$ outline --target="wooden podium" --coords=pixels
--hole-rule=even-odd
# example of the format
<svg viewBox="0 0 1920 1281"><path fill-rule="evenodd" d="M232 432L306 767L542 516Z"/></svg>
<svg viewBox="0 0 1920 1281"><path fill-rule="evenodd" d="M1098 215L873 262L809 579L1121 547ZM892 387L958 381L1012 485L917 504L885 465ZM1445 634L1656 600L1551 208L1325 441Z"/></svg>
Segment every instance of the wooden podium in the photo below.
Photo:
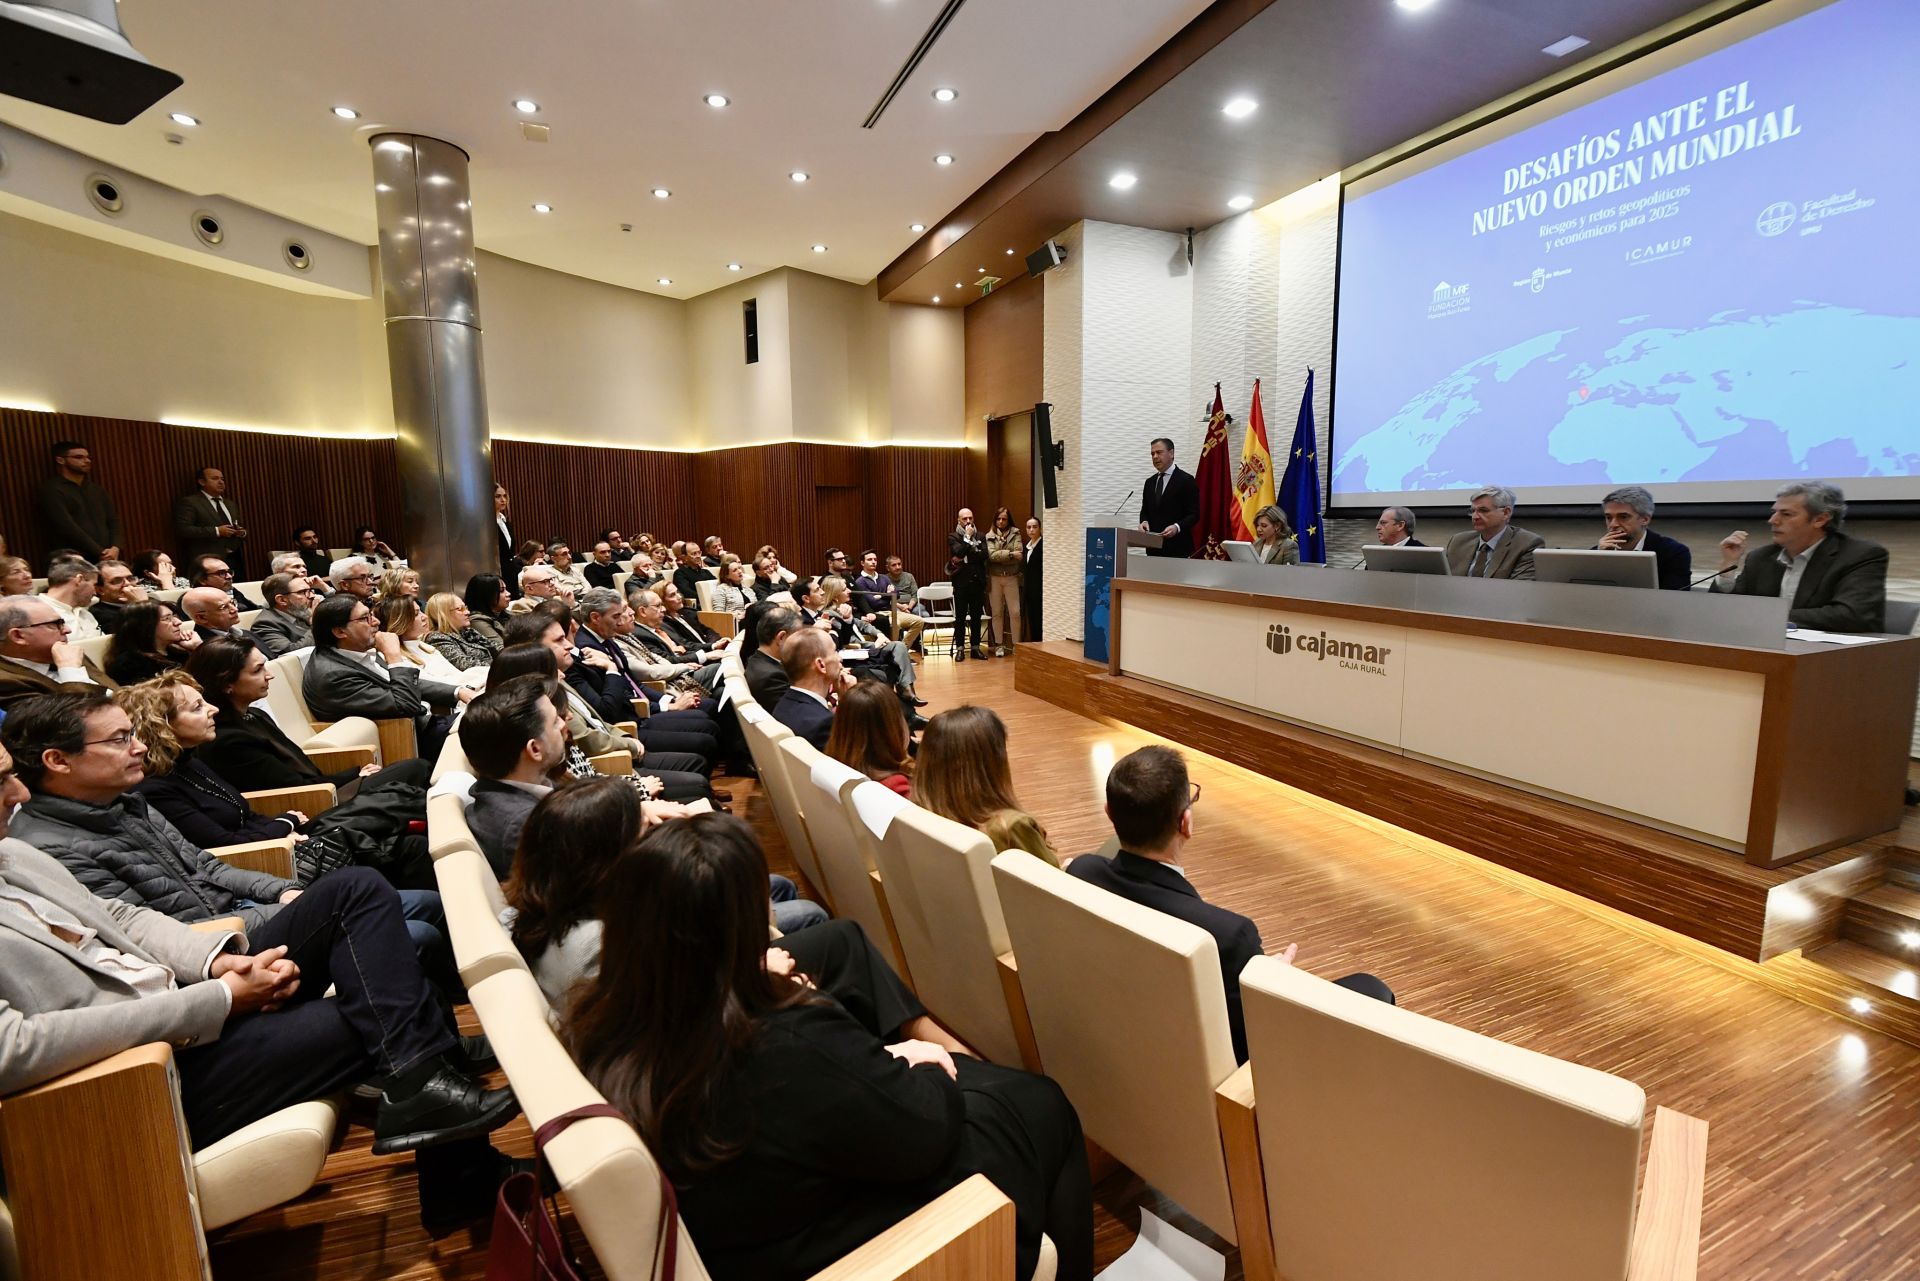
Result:
<svg viewBox="0 0 1920 1281"><path fill-rule="evenodd" d="M1165 537L1128 526L1101 525L1088 527L1086 531L1083 619L1083 653L1088 660L1104 663L1108 662L1111 615L1111 584L1113 579L1125 577L1129 549L1136 547L1151 550L1163 547Z"/></svg>

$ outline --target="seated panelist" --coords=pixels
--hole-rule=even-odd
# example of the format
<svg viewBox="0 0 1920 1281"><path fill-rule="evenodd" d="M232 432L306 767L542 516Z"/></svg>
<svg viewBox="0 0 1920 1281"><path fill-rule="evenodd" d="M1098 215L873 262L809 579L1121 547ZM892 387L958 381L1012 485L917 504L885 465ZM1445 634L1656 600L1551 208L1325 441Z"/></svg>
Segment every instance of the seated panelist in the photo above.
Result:
<svg viewBox="0 0 1920 1281"><path fill-rule="evenodd" d="M1389 506L1382 510L1375 524L1376 543L1385 546L1422 547L1426 545L1414 536L1417 515L1409 508L1402 506Z"/></svg>
<svg viewBox="0 0 1920 1281"><path fill-rule="evenodd" d="M1607 531L1595 550L1649 551L1655 553L1659 589L1687 591L1691 583L1691 551L1686 545L1650 529L1656 507L1651 493L1641 486L1625 486L1608 493L1603 500L1603 514Z"/></svg>
<svg viewBox="0 0 1920 1281"><path fill-rule="evenodd" d="M1254 532L1256 537L1251 546L1259 563L1269 565L1298 565L1300 561L1298 540L1281 508L1273 503L1261 508L1254 518Z"/></svg>
<svg viewBox="0 0 1920 1281"><path fill-rule="evenodd" d="M1795 627L1836 632L1867 633L1884 631L1888 550L1877 544L1842 532L1846 506L1841 489L1822 481L1791 482L1778 490L1769 519L1772 542L1747 551L1748 532L1737 530L1721 542L1722 565L1711 590L1739 594L1789 598L1788 622Z"/></svg>
<svg viewBox="0 0 1920 1281"><path fill-rule="evenodd" d="M1470 513L1473 529L1453 536L1446 545L1447 562L1453 576L1531 580L1536 577L1533 552L1546 544L1543 537L1511 523L1516 500L1512 490L1499 486L1487 486L1470 496Z"/></svg>

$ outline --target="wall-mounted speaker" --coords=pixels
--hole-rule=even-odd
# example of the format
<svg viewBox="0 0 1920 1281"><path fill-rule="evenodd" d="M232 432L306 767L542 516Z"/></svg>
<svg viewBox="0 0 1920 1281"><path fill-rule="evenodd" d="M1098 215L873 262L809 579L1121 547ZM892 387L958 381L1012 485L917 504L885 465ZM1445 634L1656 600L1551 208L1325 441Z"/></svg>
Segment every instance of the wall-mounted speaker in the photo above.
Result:
<svg viewBox="0 0 1920 1281"><path fill-rule="evenodd" d="M1066 248L1049 239L1037 250L1027 256L1026 265L1030 275L1038 276L1060 265L1066 258Z"/></svg>
<svg viewBox="0 0 1920 1281"><path fill-rule="evenodd" d="M759 356L757 328L757 299L748 299L743 302L743 320L745 355L745 363L750 364L757 363Z"/></svg>

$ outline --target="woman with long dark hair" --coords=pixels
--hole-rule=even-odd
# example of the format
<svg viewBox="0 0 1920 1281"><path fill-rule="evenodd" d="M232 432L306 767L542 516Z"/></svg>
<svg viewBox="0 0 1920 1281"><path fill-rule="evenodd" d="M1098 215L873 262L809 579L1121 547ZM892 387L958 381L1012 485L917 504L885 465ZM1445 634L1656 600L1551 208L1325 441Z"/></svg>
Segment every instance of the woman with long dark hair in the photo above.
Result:
<svg viewBox="0 0 1920 1281"><path fill-rule="evenodd" d="M492 573L479 573L470 578L462 596L470 612L469 626L496 655L505 646L504 633L507 620L507 608L512 600L512 594L500 576Z"/></svg>
<svg viewBox="0 0 1920 1281"><path fill-rule="evenodd" d="M1053 1081L898 1037L897 1008L861 1011L809 984L767 951L764 856L749 827L732 816L715 814L664 823L618 855L602 886L600 968L566 1014L562 1032L587 1076L633 1123L676 1186L683 1218L716 1281L800 1281L975 1173L984 1173L1015 1203L1018 1276L1031 1276L1043 1232L1054 1241L1061 1281L1085 1281L1092 1276L1092 1208L1084 1142L1073 1108Z"/></svg>
<svg viewBox="0 0 1920 1281"><path fill-rule="evenodd" d="M892 689L878 681L862 680L840 695L825 754L854 768L904 796L911 795L909 743L910 737L904 712Z"/></svg>
<svg viewBox="0 0 1920 1281"><path fill-rule="evenodd" d="M116 682L122 685L138 683L183 665L202 642L194 628L170 606L155 600L133 603L124 609L110 644L104 670Z"/></svg>

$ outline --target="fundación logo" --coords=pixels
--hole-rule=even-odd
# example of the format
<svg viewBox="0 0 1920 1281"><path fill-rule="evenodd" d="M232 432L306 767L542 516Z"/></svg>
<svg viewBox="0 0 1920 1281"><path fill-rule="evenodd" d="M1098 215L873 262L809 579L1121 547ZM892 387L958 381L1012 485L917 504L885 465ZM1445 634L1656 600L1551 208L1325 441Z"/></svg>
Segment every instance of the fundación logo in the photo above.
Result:
<svg viewBox="0 0 1920 1281"><path fill-rule="evenodd" d="M1791 229L1797 220L1797 208L1792 202L1776 202L1763 209L1756 220L1755 226L1758 233L1766 237L1776 237Z"/></svg>
<svg viewBox="0 0 1920 1281"><path fill-rule="evenodd" d="M1442 280L1432 290L1427 309L1428 319L1437 319L1471 310L1471 287L1467 284L1455 284Z"/></svg>
<svg viewBox="0 0 1920 1281"><path fill-rule="evenodd" d="M1302 632L1297 638L1289 625L1276 623L1269 626L1266 637L1266 646L1273 654L1284 657L1295 654L1312 655L1318 663L1332 658L1343 668L1375 675L1385 675L1385 665L1392 648L1332 638L1324 630L1314 633Z"/></svg>

